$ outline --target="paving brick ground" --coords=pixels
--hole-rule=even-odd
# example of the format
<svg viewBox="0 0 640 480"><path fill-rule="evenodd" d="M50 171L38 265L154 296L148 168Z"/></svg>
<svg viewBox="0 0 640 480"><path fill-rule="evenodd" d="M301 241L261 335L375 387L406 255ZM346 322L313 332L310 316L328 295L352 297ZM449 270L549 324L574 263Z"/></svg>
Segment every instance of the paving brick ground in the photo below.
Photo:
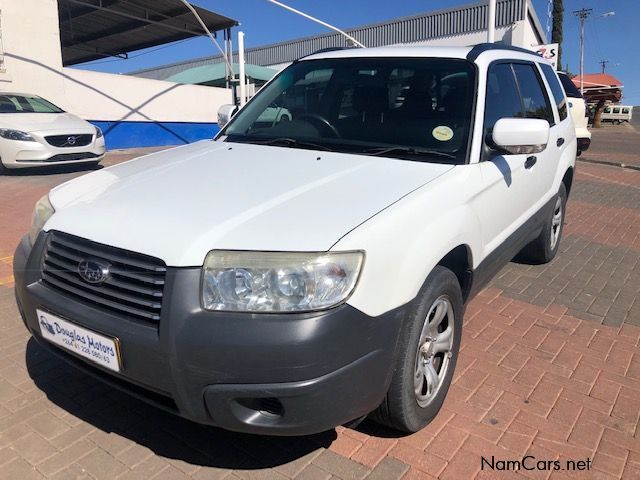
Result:
<svg viewBox="0 0 640 480"><path fill-rule="evenodd" d="M547 267L512 263L467 308L461 352L454 382L440 414L432 424L417 434L403 437L366 421L356 429L344 428L305 438L277 438L242 435L200 426L160 411L107 387L59 361L30 340L20 320L12 296L11 253L21 234L28 228L33 203L51 187L80 173L76 172L0 177L0 479L184 479L331 479L600 478L640 479L640 294L640 172L580 162L571 200L561 254ZM544 461L591 461L589 471L494 471L481 467L481 457L494 461L522 459L527 454ZM107 164L128 158L127 154L111 155Z"/></svg>

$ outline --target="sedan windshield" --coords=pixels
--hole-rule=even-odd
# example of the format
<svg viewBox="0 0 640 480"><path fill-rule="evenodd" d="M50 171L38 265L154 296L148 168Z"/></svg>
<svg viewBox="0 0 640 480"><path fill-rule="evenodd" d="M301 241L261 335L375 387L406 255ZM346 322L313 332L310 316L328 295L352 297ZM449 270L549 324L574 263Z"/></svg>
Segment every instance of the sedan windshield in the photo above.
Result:
<svg viewBox="0 0 640 480"><path fill-rule="evenodd" d="M473 65L465 60L437 58L339 58L295 62L269 84L237 115L221 134L228 136L227 141L267 144L295 148L320 149L401 158L409 160L455 163L465 163L469 135L475 83Z"/></svg>
<svg viewBox="0 0 640 480"><path fill-rule="evenodd" d="M0 94L0 113L63 113L64 111L50 102L40 97L36 96L9 94Z"/></svg>

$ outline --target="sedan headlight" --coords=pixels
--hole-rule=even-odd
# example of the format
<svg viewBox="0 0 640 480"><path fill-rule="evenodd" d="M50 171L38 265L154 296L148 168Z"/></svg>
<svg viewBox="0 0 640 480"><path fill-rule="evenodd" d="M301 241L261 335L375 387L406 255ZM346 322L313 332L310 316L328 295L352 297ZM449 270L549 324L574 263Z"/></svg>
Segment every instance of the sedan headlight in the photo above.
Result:
<svg viewBox="0 0 640 480"><path fill-rule="evenodd" d="M38 235L43 228L45 224L55 212L55 210L49 200L48 193L38 201L35 206L32 218L32 224L29 233L29 238L32 246L34 244Z"/></svg>
<svg viewBox="0 0 640 480"><path fill-rule="evenodd" d="M103 133L101 129L99 127L95 126L96 134L96 139L103 137Z"/></svg>
<svg viewBox="0 0 640 480"><path fill-rule="evenodd" d="M333 307L345 301L355 287L364 258L363 252L332 252L324 253L213 251L207 255L203 269L202 290L202 303L206 310L252 312L294 312L318 310Z"/></svg>
<svg viewBox="0 0 640 480"><path fill-rule="evenodd" d="M29 134L25 132L17 130L8 129L0 129L0 137L11 140L24 141L35 141L35 139Z"/></svg>

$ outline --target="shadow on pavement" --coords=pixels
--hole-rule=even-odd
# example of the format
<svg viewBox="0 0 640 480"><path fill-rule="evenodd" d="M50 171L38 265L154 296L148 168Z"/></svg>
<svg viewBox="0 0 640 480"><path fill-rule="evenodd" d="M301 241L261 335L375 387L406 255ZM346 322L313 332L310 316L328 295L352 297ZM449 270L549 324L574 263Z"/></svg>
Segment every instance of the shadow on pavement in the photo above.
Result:
<svg viewBox="0 0 640 480"><path fill-rule="evenodd" d="M29 374L39 389L45 393L50 401L70 414L104 432L116 434L151 450L156 454L166 458L179 460L195 465L231 469L258 469L274 467L290 462L322 447L328 447L337 437L335 430L304 437L270 437L236 433L198 424L163 411L110 387L68 364L31 338L27 343L26 354L26 364Z"/></svg>

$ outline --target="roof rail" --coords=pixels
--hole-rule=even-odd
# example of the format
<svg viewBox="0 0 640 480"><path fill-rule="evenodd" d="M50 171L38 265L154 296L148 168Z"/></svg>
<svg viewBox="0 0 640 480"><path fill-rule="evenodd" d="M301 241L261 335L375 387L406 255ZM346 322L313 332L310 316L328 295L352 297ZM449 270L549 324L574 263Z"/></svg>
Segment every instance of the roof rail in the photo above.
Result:
<svg viewBox="0 0 640 480"><path fill-rule="evenodd" d="M467 60L473 61L476 60L479 55L487 51L493 50L497 50L518 51L516 52L531 54L536 55L536 52L519 47L497 43L482 43L476 45L471 49L467 55Z"/></svg>

